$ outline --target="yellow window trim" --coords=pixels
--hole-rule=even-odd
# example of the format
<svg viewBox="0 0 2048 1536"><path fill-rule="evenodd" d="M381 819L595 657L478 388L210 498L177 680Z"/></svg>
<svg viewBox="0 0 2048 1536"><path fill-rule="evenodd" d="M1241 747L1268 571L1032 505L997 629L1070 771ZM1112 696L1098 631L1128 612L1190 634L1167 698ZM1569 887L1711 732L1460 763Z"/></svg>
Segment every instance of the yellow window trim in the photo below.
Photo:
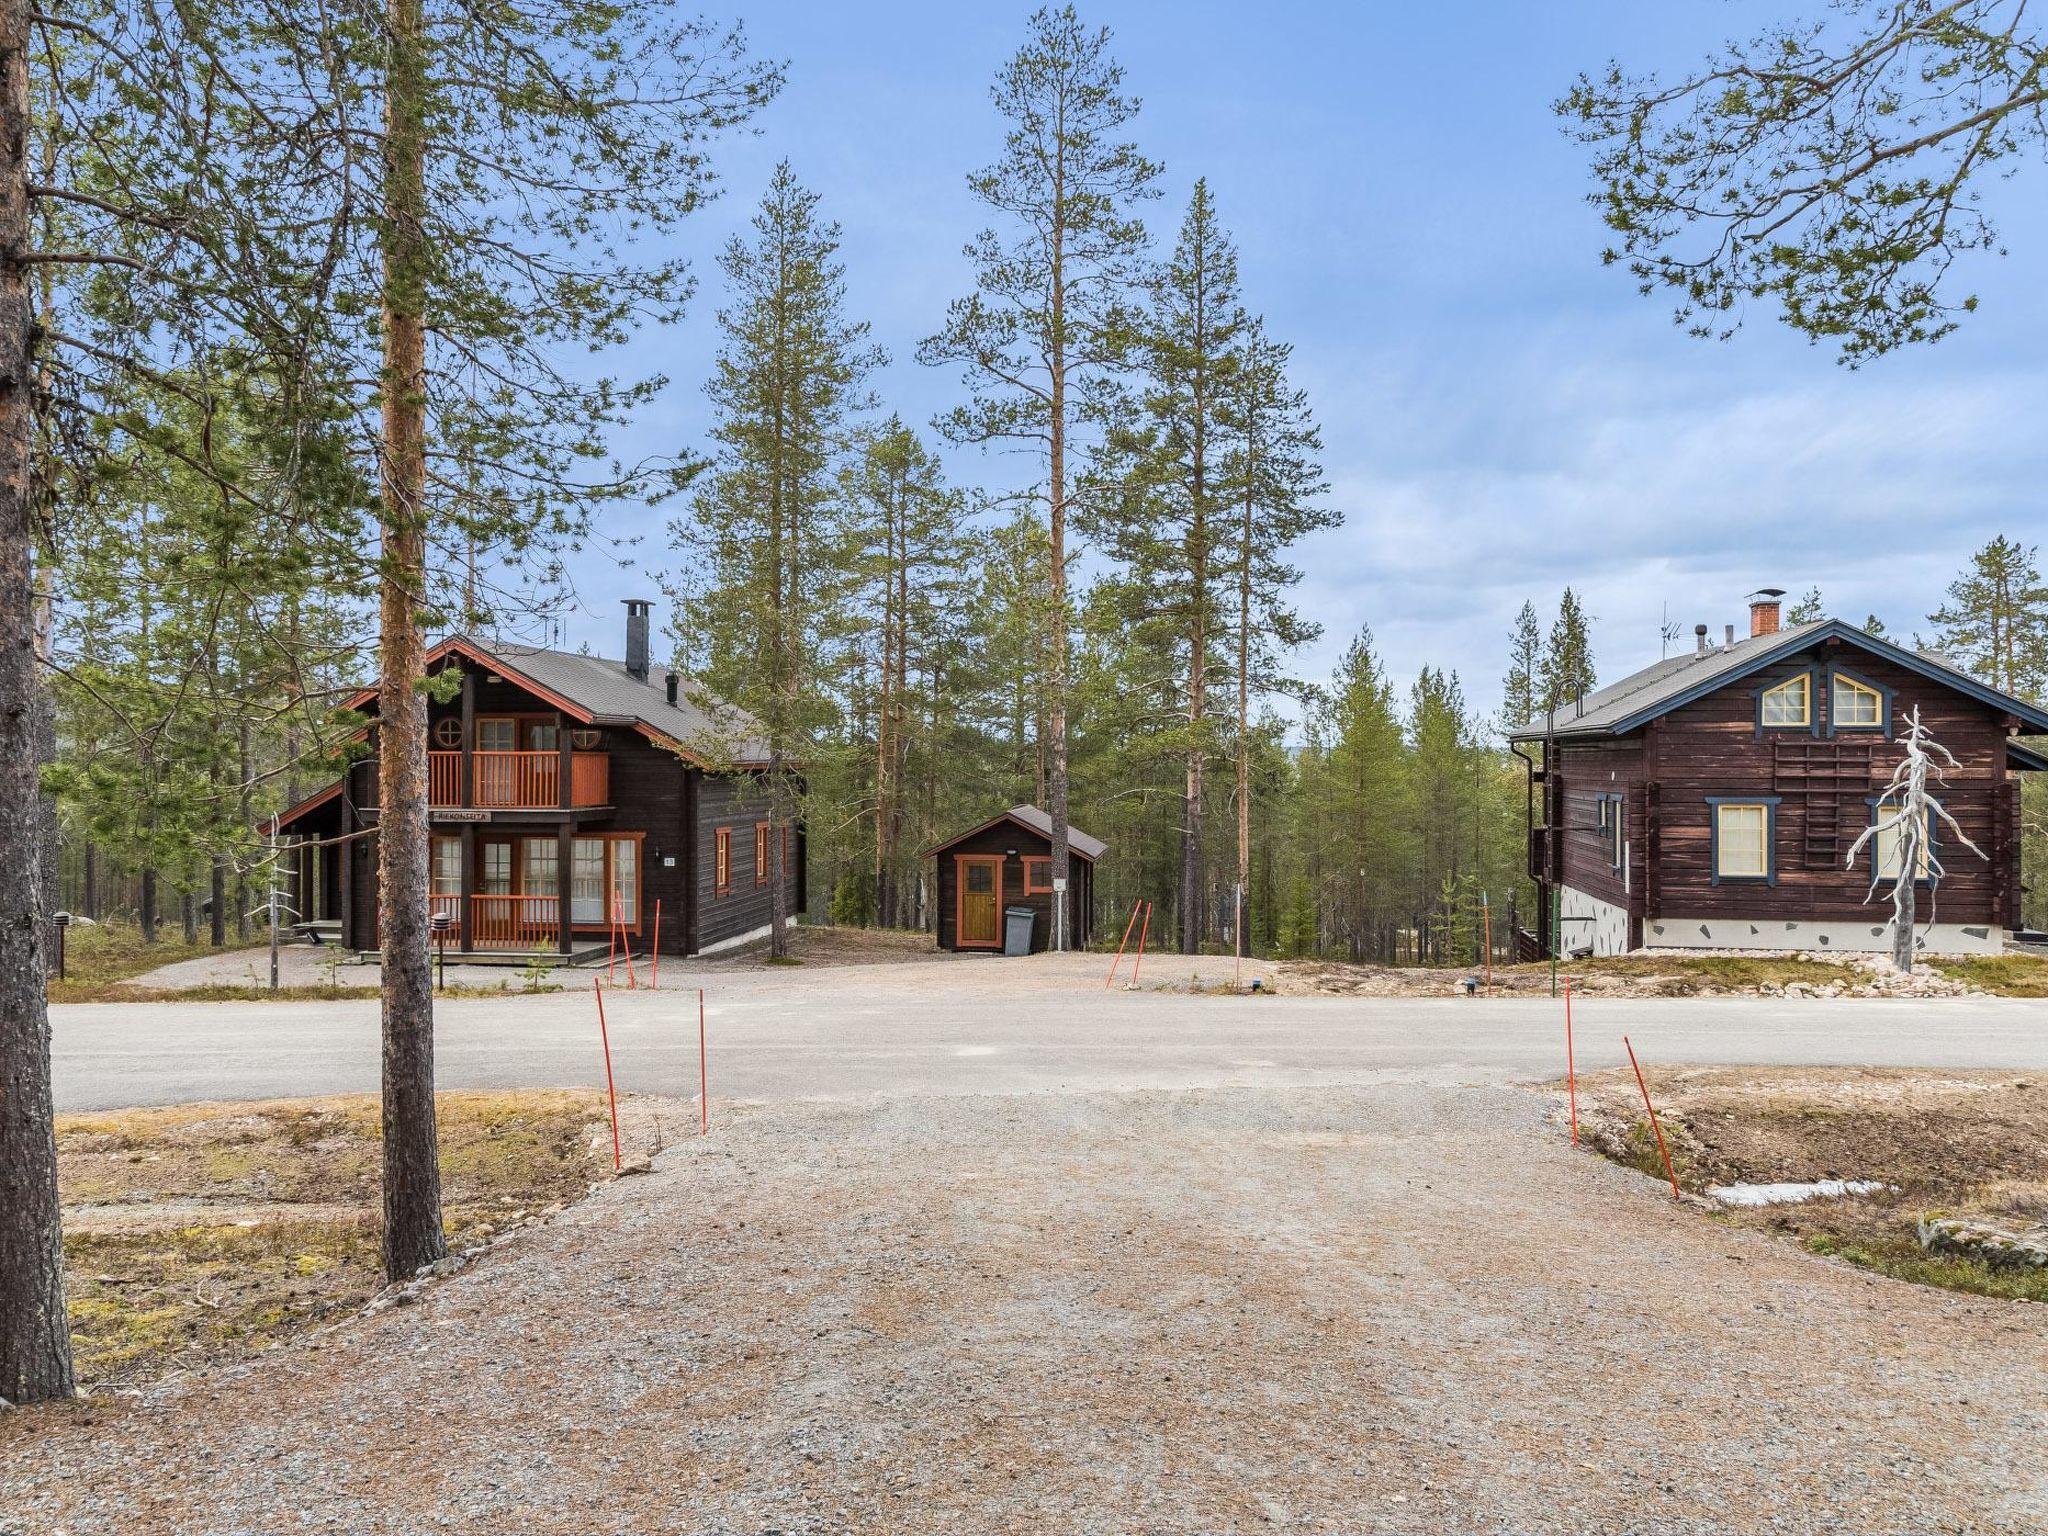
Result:
<svg viewBox="0 0 2048 1536"><path fill-rule="evenodd" d="M1797 727L1810 726L1812 719L1812 705L1810 677L1803 673L1763 691L1760 715L1762 724L1768 727ZM1796 717L1773 718L1771 704L1774 699L1791 698L1795 692L1798 701Z"/></svg>

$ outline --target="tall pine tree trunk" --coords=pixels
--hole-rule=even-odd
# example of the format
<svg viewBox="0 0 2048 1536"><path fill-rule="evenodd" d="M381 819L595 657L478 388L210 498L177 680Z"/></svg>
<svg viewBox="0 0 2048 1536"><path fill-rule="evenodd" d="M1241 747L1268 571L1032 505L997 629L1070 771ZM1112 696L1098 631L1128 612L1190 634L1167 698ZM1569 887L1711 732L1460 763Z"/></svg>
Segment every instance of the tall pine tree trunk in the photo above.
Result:
<svg viewBox="0 0 2048 1536"><path fill-rule="evenodd" d="M1237 734L1235 772L1237 823L1237 884L1234 896L1234 947L1237 957L1248 957L1250 952L1247 922L1250 886L1249 693L1251 562L1253 527L1253 497L1246 491L1238 568Z"/></svg>
<svg viewBox="0 0 2048 1536"><path fill-rule="evenodd" d="M0 850L0 1005L0 1396L17 1403L70 1396L74 1384L65 1305L50 1068L50 1033L44 991L45 909L39 770L40 684L35 651L31 463L34 364L27 268L18 258L28 250L29 8L24 0L0 0Z"/></svg>
<svg viewBox="0 0 2048 1536"><path fill-rule="evenodd" d="M1051 947L1062 951L1070 946L1067 918L1070 869L1067 713L1067 668L1065 540L1066 536L1066 370L1064 358L1064 301L1063 230L1055 228L1052 239L1051 304L1053 347L1050 369L1049 434L1049 520L1047 730L1045 777L1051 830L1051 871L1054 885Z"/></svg>
<svg viewBox="0 0 2048 1536"><path fill-rule="evenodd" d="M386 1276L396 1281L445 1256L436 1130L432 994L428 936L428 812L422 609L426 582L425 343L424 130L426 85L420 0L389 0L390 62L386 98L382 424L382 555L379 652L379 936L382 954L384 1244Z"/></svg>

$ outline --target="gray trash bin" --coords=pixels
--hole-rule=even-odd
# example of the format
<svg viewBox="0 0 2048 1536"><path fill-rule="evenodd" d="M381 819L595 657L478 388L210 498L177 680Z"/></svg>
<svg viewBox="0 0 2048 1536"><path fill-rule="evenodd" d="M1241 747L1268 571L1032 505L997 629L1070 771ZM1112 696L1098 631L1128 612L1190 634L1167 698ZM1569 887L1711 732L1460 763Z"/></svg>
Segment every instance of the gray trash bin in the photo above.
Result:
<svg viewBox="0 0 2048 1536"><path fill-rule="evenodd" d="M1005 941L1003 953L1007 956L1024 956L1031 952L1033 929L1036 913L1033 908L1026 906L1013 906L1005 909Z"/></svg>

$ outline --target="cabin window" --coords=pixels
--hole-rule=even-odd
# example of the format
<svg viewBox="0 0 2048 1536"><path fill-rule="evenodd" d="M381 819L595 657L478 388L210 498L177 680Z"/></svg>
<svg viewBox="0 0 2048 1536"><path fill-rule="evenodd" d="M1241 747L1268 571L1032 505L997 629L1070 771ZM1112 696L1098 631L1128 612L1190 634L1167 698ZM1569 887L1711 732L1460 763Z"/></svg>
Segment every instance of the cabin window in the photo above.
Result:
<svg viewBox="0 0 2048 1536"><path fill-rule="evenodd" d="M1052 861L1049 856L1027 856L1023 860L1024 891L1025 895L1048 894L1052 892L1051 875Z"/></svg>
<svg viewBox="0 0 2048 1536"><path fill-rule="evenodd" d="M1614 795L1604 802L1607 811L1606 841L1611 867L1618 870L1623 865L1626 845L1625 820L1625 800L1621 795Z"/></svg>
<svg viewBox="0 0 2048 1536"><path fill-rule="evenodd" d="M616 904L615 909L622 921L629 925L637 925L639 921L639 903L638 840L630 837L613 837L605 840L609 856L610 872L609 887Z"/></svg>
<svg viewBox="0 0 2048 1536"><path fill-rule="evenodd" d="M1866 729L1882 729L1884 698L1878 690L1848 677L1838 675L1833 678L1831 697L1831 723L1835 728Z"/></svg>
<svg viewBox="0 0 2048 1536"><path fill-rule="evenodd" d="M721 827L715 830L714 888L717 894L728 893L731 883L731 828Z"/></svg>
<svg viewBox="0 0 2048 1536"><path fill-rule="evenodd" d="M521 866L522 890L529 895L550 896L558 891L559 847L556 837L551 836L523 838L521 852Z"/></svg>
<svg viewBox="0 0 2048 1536"><path fill-rule="evenodd" d="M510 842L494 841L481 844L480 850L482 863L480 885L481 893L489 895L513 895L513 850Z"/></svg>
<svg viewBox="0 0 2048 1536"><path fill-rule="evenodd" d="M438 835L433 838L431 853L430 892L436 900L431 903L433 911L446 911L454 915L462 894L462 868L461 839L455 836Z"/></svg>
<svg viewBox="0 0 2048 1536"><path fill-rule="evenodd" d="M1765 728L1806 727L1811 725L1811 688L1809 676L1803 673L1762 691L1760 703L1760 723Z"/></svg>
<svg viewBox="0 0 2048 1536"><path fill-rule="evenodd" d="M512 718L498 717L479 719L476 724L476 746L478 751L493 752L509 752L517 749L518 720Z"/></svg>
<svg viewBox="0 0 2048 1536"><path fill-rule="evenodd" d="M1713 806L1714 880L1770 880L1774 874L1770 849L1774 805L1769 801L1718 801Z"/></svg>
<svg viewBox="0 0 2048 1536"><path fill-rule="evenodd" d="M1872 804L1873 824L1879 828L1871 840L1873 847L1873 866L1879 880L1897 881L1903 867L1907 828L1897 803L1877 801ZM1916 861L1915 881L1926 881L1930 875L1931 840L1928 822L1924 808L1920 817L1920 836ZM1899 817L1897 824L1886 826L1894 817Z"/></svg>
<svg viewBox="0 0 2048 1536"><path fill-rule="evenodd" d="M769 878L770 823L759 822L754 825L754 864L756 885L765 885Z"/></svg>
<svg viewBox="0 0 2048 1536"><path fill-rule="evenodd" d="M450 715L437 720L433 729L434 742L437 748L444 750L459 750L462 742L462 724L459 717Z"/></svg>
<svg viewBox="0 0 2048 1536"><path fill-rule="evenodd" d="M608 920L605 897L606 882L605 869L606 839L582 836L572 842L571 888L572 922L582 924L602 924Z"/></svg>
<svg viewBox="0 0 2048 1536"><path fill-rule="evenodd" d="M627 834L575 838L572 844L571 877L571 917L574 924L593 926L611 922L616 914L630 925L639 923L638 838ZM617 896L617 914L611 897Z"/></svg>

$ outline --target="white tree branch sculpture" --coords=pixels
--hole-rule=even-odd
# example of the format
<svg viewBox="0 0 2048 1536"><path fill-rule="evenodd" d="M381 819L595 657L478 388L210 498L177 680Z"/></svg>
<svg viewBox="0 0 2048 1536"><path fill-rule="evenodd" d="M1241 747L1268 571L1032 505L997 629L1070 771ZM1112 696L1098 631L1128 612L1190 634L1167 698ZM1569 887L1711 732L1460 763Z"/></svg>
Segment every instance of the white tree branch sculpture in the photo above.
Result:
<svg viewBox="0 0 2048 1536"><path fill-rule="evenodd" d="M1892 863L1893 959L1902 971L1912 971L1916 948L1916 896L1921 877L1929 884L1927 923L1933 925L1939 884L1946 871L1929 835L1937 820L1949 828L1957 842L1984 860L1987 856L1964 832L1929 785L1943 783L1946 769L1960 764L1922 725L1917 707L1910 714L1901 740L1905 752L1879 798L1880 814L1856 840L1846 856L1845 867L1852 867L1865 844L1873 844L1870 882L1865 901L1873 899L1887 873L1876 854L1886 833L1897 832L1897 857Z"/></svg>

